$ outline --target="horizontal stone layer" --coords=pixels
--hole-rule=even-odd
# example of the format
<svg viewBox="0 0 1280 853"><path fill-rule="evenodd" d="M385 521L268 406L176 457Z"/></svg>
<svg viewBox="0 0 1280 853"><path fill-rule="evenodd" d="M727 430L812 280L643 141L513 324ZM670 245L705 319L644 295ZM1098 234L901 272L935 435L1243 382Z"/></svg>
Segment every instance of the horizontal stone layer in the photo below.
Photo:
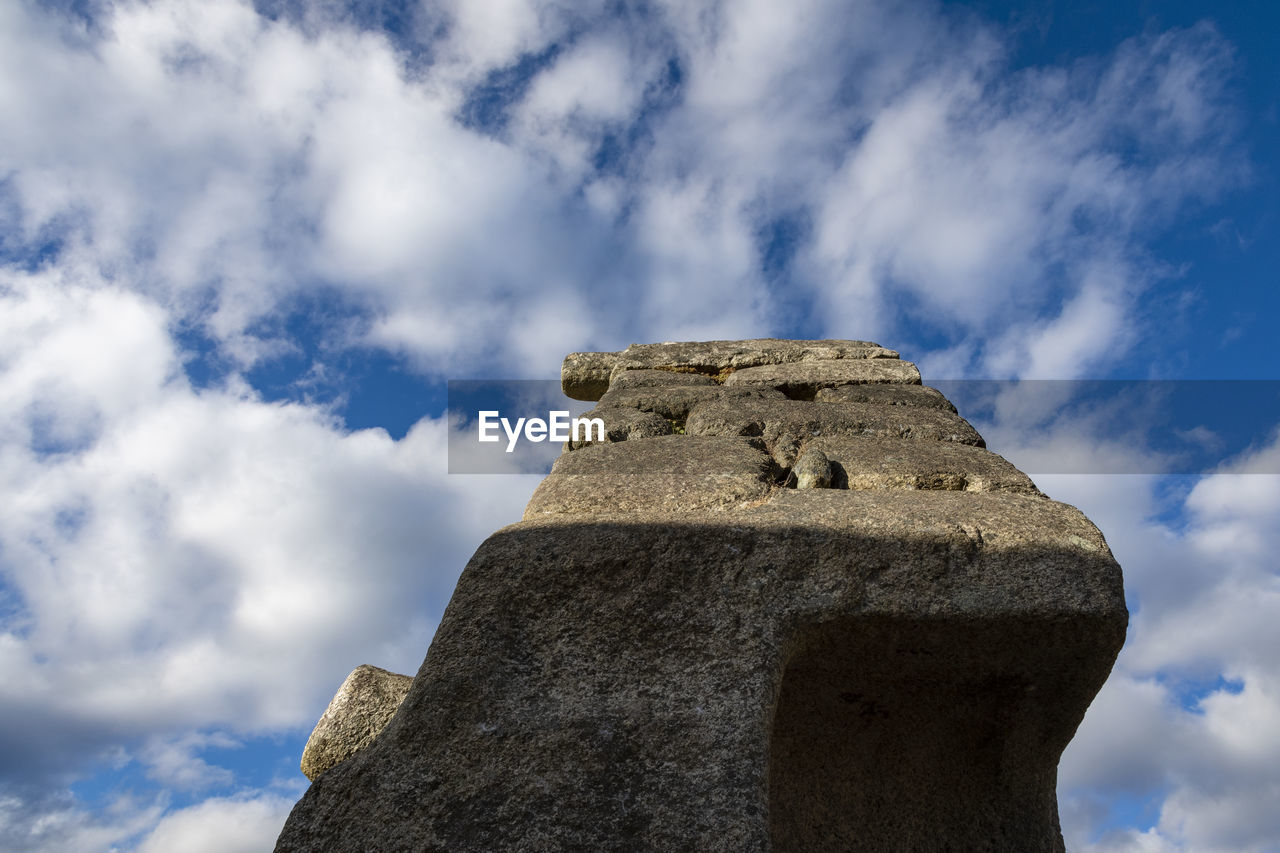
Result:
<svg viewBox="0 0 1280 853"><path fill-rule="evenodd" d="M817 360L844 359L897 359L897 353L866 341L831 340L797 341L774 339L751 339L735 341L690 342L632 345L623 351L612 353L572 353L563 361L561 378L564 394L575 399L596 401L607 389L611 375L615 380L623 372L659 368L720 376L729 371L760 365Z"/></svg>
<svg viewBox="0 0 1280 853"><path fill-rule="evenodd" d="M831 387L817 388L813 400L819 402L840 402L867 403L934 408L956 413L956 407L937 389L921 385L883 384L850 384Z"/></svg>
<svg viewBox="0 0 1280 853"><path fill-rule="evenodd" d="M682 424L693 407L701 403L719 400L731 405L760 400L786 400L785 395L778 391L766 388L730 388L714 383L710 386L626 387L611 386L598 402L597 409L617 407L638 409L642 411L656 412L666 418Z"/></svg>
<svg viewBox="0 0 1280 853"><path fill-rule="evenodd" d="M763 440L721 436L673 435L631 440L622 444L593 445L559 457L548 477L538 487L525 510L525 520L556 514L585 516L621 512L722 512L746 508L781 495L782 471L762 448ZM1031 480L1003 458L982 448L952 442L830 436L808 439L799 448L800 456L817 449L831 462L834 476L829 488L860 490L940 490L1040 494Z"/></svg>
<svg viewBox="0 0 1280 853"><path fill-rule="evenodd" d="M623 371L614 378L609 386L611 390L644 388L642 389L668 388L678 386L704 386L718 387L719 383L714 376L702 373L655 369L638 369Z"/></svg>
<svg viewBox="0 0 1280 853"><path fill-rule="evenodd" d="M920 385L921 377L915 365L905 361L885 359L871 359L863 360L846 359L840 360L766 365L738 370L728 375L724 381L726 387L768 388L780 391L790 398L801 400L813 400L819 390L847 385L893 383L897 384Z"/></svg>
<svg viewBox="0 0 1280 853"><path fill-rule="evenodd" d="M799 450L802 454L812 450L819 450L840 469L832 486L857 490L880 489L937 489L967 491L1002 491L1039 494L1032 480L999 455L975 446L945 441L907 441L891 438L821 436L805 442Z"/></svg>
<svg viewBox="0 0 1280 853"><path fill-rule="evenodd" d="M674 473L626 474L562 474L548 476L536 489L523 514L524 521L551 516L571 516L583 518L598 514L624 512L717 513L736 509L766 499L772 487L770 482L753 476L721 474L691 475Z"/></svg>
<svg viewBox="0 0 1280 853"><path fill-rule="evenodd" d="M928 408L851 403L833 403L787 400L765 400L743 403L714 402L699 404L692 409L684 426L688 435L760 436L778 464L785 468L791 467L804 443L819 436L863 436L957 442L981 447L985 442L964 418L946 411Z"/></svg>
<svg viewBox="0 0 1280 853"><path fill-rule="evenodd" d="M778 489L766 500L725 514L692 517L684 513L602 513L590 519L521 522L499 532L544 530L536 536L578 538L578 527L598 531L593 558L620 558L611 548L633 548L643 529L692 543L697 535L716 540L738 536L739 544L755 550L770 542L787 547L790 556L778 564L783 576L807 591L783 607L797 612L837 607L861 614L955 616L1038 615L1124 611L1119 572L1102 533L1076 508L1035 494L933 490L890 490L874 491ZM748 558L741 547L720 557L727 563ZM837 577L845 592L831 598Z"/></svg>
<svg viewBox="0 0 1280 853"><path fill-rule="evenodd" d="M550 515L580 515L620 512L676 512L723 511L766 498L778 478L771 456L740 438L673 435L586 447L558 458L551 472L536 489L523 515L527 520Z"/></svg>
<svg viewBox="0 0 1280 853"><path fill-rule="evenodd" d="M835 359L898 359L898 353L871 342L850 340L811 340L750 339L737 341L686 342L633 345L620 352L614 370L615 377L620 371L651 367L682 368L707 373L713 373L761 365Z"/></svg>
<svg viewBox="0 0 1280 853"><path fill-rule="evenodd" d="M618 474L679 473L694 476L705 474L765 474L771 469L772 461L759 442L745 438L729 436L696 436L666 435L628 442L624 444L598 444L558 457L552 467L551 475L568 474Z"/></svg>
<svg viewBox="0 0 1280 853"><path fill-rule="evenodd" d="M579 416L586 419L600 418L605 424L605 443L625 441L672 434L673 429L671 420L660 414L629 407L598 407ZM583 431L576 440L571 438L566 447L572 450L600 443L594 440L595 432Z"/></svg>

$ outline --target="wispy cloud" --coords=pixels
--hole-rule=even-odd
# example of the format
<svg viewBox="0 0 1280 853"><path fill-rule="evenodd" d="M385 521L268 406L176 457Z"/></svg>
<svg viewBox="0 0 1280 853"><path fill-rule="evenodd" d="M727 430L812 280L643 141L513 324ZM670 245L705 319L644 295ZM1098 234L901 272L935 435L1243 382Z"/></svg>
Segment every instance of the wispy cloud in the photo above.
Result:
<svg viewBox="0 0 1280 853"><path fill-rule="evenodd" d="M369 313L363 340L410 354L431 371L489 354L495 364L533 363L549 373L566 343L616 346L654 336L766 332L790 324L830 333L913 338L921 321L942 332L969 369L1042 376L1072 375L1142 336L1133 308L1157 268L1143 262L1146 235L1188 200L1210 196L1241 176L1226 157L1228 51L1210 28L1137 38L1110 56L1061 68L1008 70L999 33L955 16L923 17L870 4L809 4L804 10L746 3L690 10L659 7L619 22L587 7L571 17L554 6L466 4L440 11L428 65L407 69L384 35L343 25L304 28L262 18L242 2L113 5L99 37L74 43L49 18L21 5L6 10L6 77L24 82L3 95L6 113L29 117L5 131L7 185L25 250L56 238L62 263L109 271L206 327L245 364L276 351L253 324L319 282L346 293ZM465 107L497 72L510 73L510 100L495 96L488 125L468 124ZM765 274L770 251L793 261Z"/></svg>

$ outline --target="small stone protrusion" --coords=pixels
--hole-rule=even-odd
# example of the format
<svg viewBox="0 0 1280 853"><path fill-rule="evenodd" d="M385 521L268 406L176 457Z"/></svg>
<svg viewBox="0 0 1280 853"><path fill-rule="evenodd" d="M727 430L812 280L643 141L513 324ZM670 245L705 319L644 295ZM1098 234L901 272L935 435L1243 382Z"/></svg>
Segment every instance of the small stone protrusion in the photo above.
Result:
<svg viewBox="0 0 1280 853"><path fill-rule="evenodd" d="M369 665L360 665L346 678L315 727L305 746L301 761L301 770L311 780L372 743L391 720L412 685L413 678Z"/></svg>
<svg viewBox="0 0 1280 853"><path fill-rule="evenodd" d="M821 451L815 449L804 452L797 461L792 470L797 489L831 488L833 480L833 473L831 464L826 455Z"/></svg>

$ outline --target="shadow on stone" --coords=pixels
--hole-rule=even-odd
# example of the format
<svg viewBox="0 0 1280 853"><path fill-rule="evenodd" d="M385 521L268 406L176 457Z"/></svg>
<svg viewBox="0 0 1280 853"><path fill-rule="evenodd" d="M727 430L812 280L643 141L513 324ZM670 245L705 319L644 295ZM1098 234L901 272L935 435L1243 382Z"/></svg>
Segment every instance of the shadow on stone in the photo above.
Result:
<svg viewBox="0 0 1280 853"><path fill-rule="evenodd" d="M815 627L797 639L798 647L786 665L772 727L769 757L769 814L773 853L796 851L978 850L1061 851L1056 802L1056 764L1080 718L1081 708L1058 704L1057 696L1084 696L1101 686L1096 674L1079 672L1072 658L1082 650L1077 632L1088 623L1011 620L998 624L876 617Z"/></svg>
<svg viewBox="0 0 1280 853"><path fill-rule="evenodd" d="M1039 497L947 492L858 493L786 490L786 500L702 524L675 518L526 521L498 532L480 547L462 576L412 689L388 727L369 747L321 775L294 809L277 851L504 850L1062 850L1053 791L1057 760L1120 649L1127 619L1118 569L1097 530L1075 509Z"/></svg>

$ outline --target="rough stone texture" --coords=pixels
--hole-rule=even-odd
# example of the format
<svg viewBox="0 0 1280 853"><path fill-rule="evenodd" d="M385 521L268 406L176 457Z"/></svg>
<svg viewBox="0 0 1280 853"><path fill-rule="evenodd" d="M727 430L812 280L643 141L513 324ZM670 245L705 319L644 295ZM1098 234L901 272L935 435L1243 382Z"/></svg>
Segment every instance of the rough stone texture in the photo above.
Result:
<svg viewBox="0 0 1280 853"><path fill-rule="evenodd" d="M605 423L605 442L623 442L628 440L672 434L672 425L669 419L659 414L626 407L598 407L585 413L582 418L600 418ZM574 449L600 443L589 440L586 434L580 434L577 440L571 438L567 445L568 449Z"/></svg>
<svg viewBox="0 0 1280 853"><path fill-rule="evenodd" d="M724 401L731 405L754 400L785 400L786 396L778 391L766 388L727 388L713 382L710 386L675 385L666 387L618 387L617 382L601 397L596 410L606 408L631 408L657 413L670 420L683 424L692 408L700 403L711 401Z"/></svg>
<svg viewBox="0 0 1280 853"><path fill-rule="evenodd" d="M1126 619L1119 570L1098 533L1077 510L1035 497L950 492L781 491L771 504L711 522L657 515L523 522L491 536L467 566L401 712L372 746L317 779L292 814L277 851L492 850L1059 850L1053 768L1122 644Z"/></svg>
<svg viewBox="0 0 1280 853"><path fill-rule="evenodd" d="M779 474L769 455L742 438L690 437L674 435L630 441L623 445L614 444L596 445L559 457L549 476L539 485L526 508L523 518L532 519L551 515L581 515L624 512L671 512L725 509L764 499L775 485Z"/></svg>
<svg viewBox="0 0 1280 853"><path fill-rule="evenodd" d="M1031 479L1001 457L984 449L954 442L934 441L905 441L894 439L867 437L847 438L822 436L803 443L803 452L820 451L839 468L834 487L859 490L882 489L936 489L982 491L1005 491L1029 494L1040 494Z"/></svg>
<svg viewBox="0 0 1280 853"><path fill-rule="evenodd" d="M609 386L609 379L616 362L616 353L601 353L584 352L567 355L562 366L562 391L572 399L592 401L597 400Z"/></svg>
<svg viewBox="0 0 1280 853"><path fill-rule="evenodd" d="M646 344L634 344L619 353L614 368L614 378L621 371L659 366L715 374L730 370L764 365L838 359L898 359L898 353L871 342L848 340L815 340L751 339L753 340Z"/></svg>
<svg viewBox="0 0 1280 853"><path fill-rule="evenodd" d="M609 385L610 376L616 379L622 372L662 368L670 372L684 371L718 377L731 370L761 365L836 359L897 358L899 354L870 342L837 340L798 341L774 339L648 344L634 344L617 353L572 353L563 362L561 380L564 393L574 399L597 401Z"/></svg>
<svg viewBox="0 0 1280 853"><path fill-rule="evenodd" d="M679 473L692 477L727 474L731 475L768 476L773 464L758 441L736 437L669 435L635 440L626 445L596 444L573 453L561 455L552 466L551 476L576 475L627 476L661 473Z"/></svg>
<svg viewBox="0 0 1280 853"><path fill-rule="evenodd" d="M694 407L684 424L688 435L760 436L779 465L789 468L797 457L801 446L810 439L819 436L872 436L955 442L983 447L982 437L961 417L941 410L917 407L890 406L856 403L824 403L792 400L772 401L744 402L709 402Z"/></svg>
<svg viewBox="0 0 1280 853"><path fill-rule="evenodd" d="M771 388L782 392L789 398L799 400L812 400L820 389L855 384L897 383L918 385L921 381L917 368L909 362L885 359L863 360L846 359L800 364L775 364L738 370L725 377L724 384L729 387Z"/></svg>
<svg viewBox="0 0 1280 853"><path fill-rule="evenodd" d="M941 409L953 413L957 412L955 406L938 390L920 385L863 384L818 388L813 399L820 402L837 402L870 403L885 405L918 406Z"/></svg>
<svg viewBox="0 0 1280 853"><path fill-rule="evenodd" d="M313 781L322 773L369 745L385 727L408 692L413 680L411 676L400 675L369 665L361 665L351 672L342 684L310 735L302 754L301 767L304 774Z"/></svg>
<svg viewBox="0 0 1280 853"><path fill-rule="evenodd" d="M1076 509L1045 498L1012 466L978 447L982 439L933 395L792 399L718 399L694 406L683 434L632 437L563 454L530 503L524 522L505 528L484 542L464 571L408 696L377 740L318 777L294 809L276 847L288 851L1063 851L1055 797L1057 762L1122 645L1127 618L1119 569L1098 530ZM791 349L771 340L632 347L612 358L566 360L565 386L591 387L608 362L616 400L625 394L729 390L736 376L777 363L761 387L826 394L855 374L858 342L797 342ZM662 366L725 377L726 388L624 375ZM824 455L834 488L786 488L784 482L810 476L817 486ZM655 412L601 405L596 412L671 423Z"/></svg>
<svg viewBox="0 0 1280 853"><path fill-rule="evenodd" d="M820 450L813 447L802 452L791 472L795 480L796 489L829 488L833 485L833 471L829 458Z"/></svg>
<svg viewBox="0 0 1280 853"><path fill-rule="evenodd" d="M657 388L669 389L680 386L708 386L717 387L719 384L713 376L700 373L653 369L636 369L621 372L608 386L612 390L642 388L648 389Z"/></svg>

